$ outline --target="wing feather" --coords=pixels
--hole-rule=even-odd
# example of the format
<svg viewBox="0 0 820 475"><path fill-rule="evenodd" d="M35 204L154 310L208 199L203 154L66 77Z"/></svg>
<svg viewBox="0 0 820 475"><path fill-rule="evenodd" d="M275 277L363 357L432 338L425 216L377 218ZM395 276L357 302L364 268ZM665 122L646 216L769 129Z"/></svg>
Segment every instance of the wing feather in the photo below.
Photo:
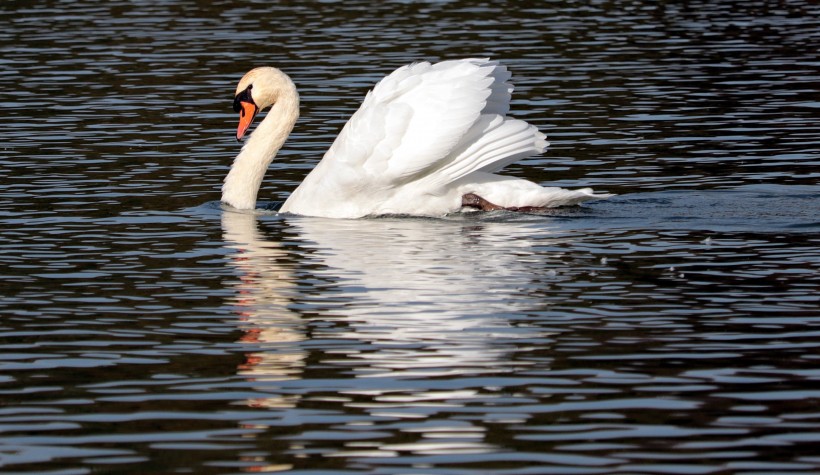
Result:
<svg viewBox="0 0 820 475"><path fill-rule="evenodd" d="M505 115L508 110L512 87L507 81L511 75L503 65L484 59L469 59L442 62L432 65L426 62L416 63L399 68L381 81L367 95L361 106L351 118L327 153L326 159L341 162L364 171L371 183L376 186L397 187L449 165L465 146L465 137L468 142L477 138L475 125L480 122L483 114Z"/></svg>
<svg viewBox="0 0 820 475"><path fill-rule="evenodd" d="M544 134L540 133L537 128L523 121L497 115L486 114L481 116L468 133L459 148L454 151L454 157L436 173L427 177L430 186L445 186L475 172L493 173L518 160L541 153L549 146Z"/></svg>

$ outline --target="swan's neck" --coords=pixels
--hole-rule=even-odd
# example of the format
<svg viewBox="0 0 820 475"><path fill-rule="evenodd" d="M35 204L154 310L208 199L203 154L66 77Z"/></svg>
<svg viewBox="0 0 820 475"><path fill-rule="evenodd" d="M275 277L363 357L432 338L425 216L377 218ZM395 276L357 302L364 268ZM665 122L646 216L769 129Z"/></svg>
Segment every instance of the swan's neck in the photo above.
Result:
<svg viewBox="0 0 820 475"><path fill-rule="evenodd" d="M239 154L235 159L222 187L222 201L238 209L254 209L256 202L258 191L268 167L292 130L299 115L299 97L294 87L290 94L282 94L263 120L249 138Z"/></svg>

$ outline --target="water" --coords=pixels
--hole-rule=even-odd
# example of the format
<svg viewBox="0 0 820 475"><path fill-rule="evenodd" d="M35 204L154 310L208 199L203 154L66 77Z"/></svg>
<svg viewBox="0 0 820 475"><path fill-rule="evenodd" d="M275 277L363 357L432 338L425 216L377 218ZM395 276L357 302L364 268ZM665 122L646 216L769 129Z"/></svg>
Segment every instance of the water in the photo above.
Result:
<svg viewBox="0 0 820 475"><path fill-rule="evenodd" d="M0 10L0 138L0 472L46 474L121 473L579 473L818 473L820 374L820 139L818 85L820 9L813 1L788 2L562 2L553 4L442 2L285 2L5 2ZM238 149L231 103L235 83L252 65L277 64L293 76L303 96L302 118L259 192L265 203L281 202L313 166L374 81L408 61L485 55L504 60L515 76L514 114L539 126L553 143L546 155L507 169L538 182L618 193L613 199L539 216L494 213L434 220L389 218L346 221L225 211L218 205L220 183Z"/></svg>

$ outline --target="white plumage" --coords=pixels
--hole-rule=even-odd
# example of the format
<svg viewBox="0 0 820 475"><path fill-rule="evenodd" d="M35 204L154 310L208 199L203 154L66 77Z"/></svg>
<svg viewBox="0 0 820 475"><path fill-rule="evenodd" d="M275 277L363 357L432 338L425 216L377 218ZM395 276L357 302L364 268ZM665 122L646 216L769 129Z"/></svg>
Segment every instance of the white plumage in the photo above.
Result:
<svg viewBox="0 0 820 475"><path fill-rule="evenodd" d="M530 124L507 116L512 88L508 81L511 75L503 65L486 59L464 59L431 64L423 62L401 67L380 81L368 94L323 158L285 202L281 211L305 215L344 218L389 214L440 216L461 210L464 194L475 194L500 207L556 207L609 196L593 194L591 189L569 190L542 187L526 180L495 174L503 167L520 159L541 153L548 147L546 137ZM273 108L238 156L223 188L223 201L237 207L248 207L247 192L240 201L231 195L240 195L237 183L254 185L234 170L243 168L243 161L253 161L268 166L298 117L298 107L278 107L280 102L290 103L297 94L279 75L285 75L274 68L257 68L240 81L237 95L251 84L253 100L261 110L269 105L256 98L273 97ZM275 94L259 84L266 81L285 84ZM268 140L257 139L262 133Z"/></svg>

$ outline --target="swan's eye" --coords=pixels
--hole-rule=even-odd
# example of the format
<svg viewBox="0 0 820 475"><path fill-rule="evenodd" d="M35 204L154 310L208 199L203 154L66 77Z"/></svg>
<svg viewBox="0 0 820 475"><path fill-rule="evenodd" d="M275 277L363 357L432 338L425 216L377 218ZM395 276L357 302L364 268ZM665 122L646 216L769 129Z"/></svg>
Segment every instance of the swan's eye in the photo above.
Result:
<svg viewBox="0 0 820 475"><path fill-rule="evenodd" d="M253 85L251 84L244 90L235 96L233 106L234 112L239 112L243 110L240 102L246 102L256 105L252 97L251 92Z"/></svg>

